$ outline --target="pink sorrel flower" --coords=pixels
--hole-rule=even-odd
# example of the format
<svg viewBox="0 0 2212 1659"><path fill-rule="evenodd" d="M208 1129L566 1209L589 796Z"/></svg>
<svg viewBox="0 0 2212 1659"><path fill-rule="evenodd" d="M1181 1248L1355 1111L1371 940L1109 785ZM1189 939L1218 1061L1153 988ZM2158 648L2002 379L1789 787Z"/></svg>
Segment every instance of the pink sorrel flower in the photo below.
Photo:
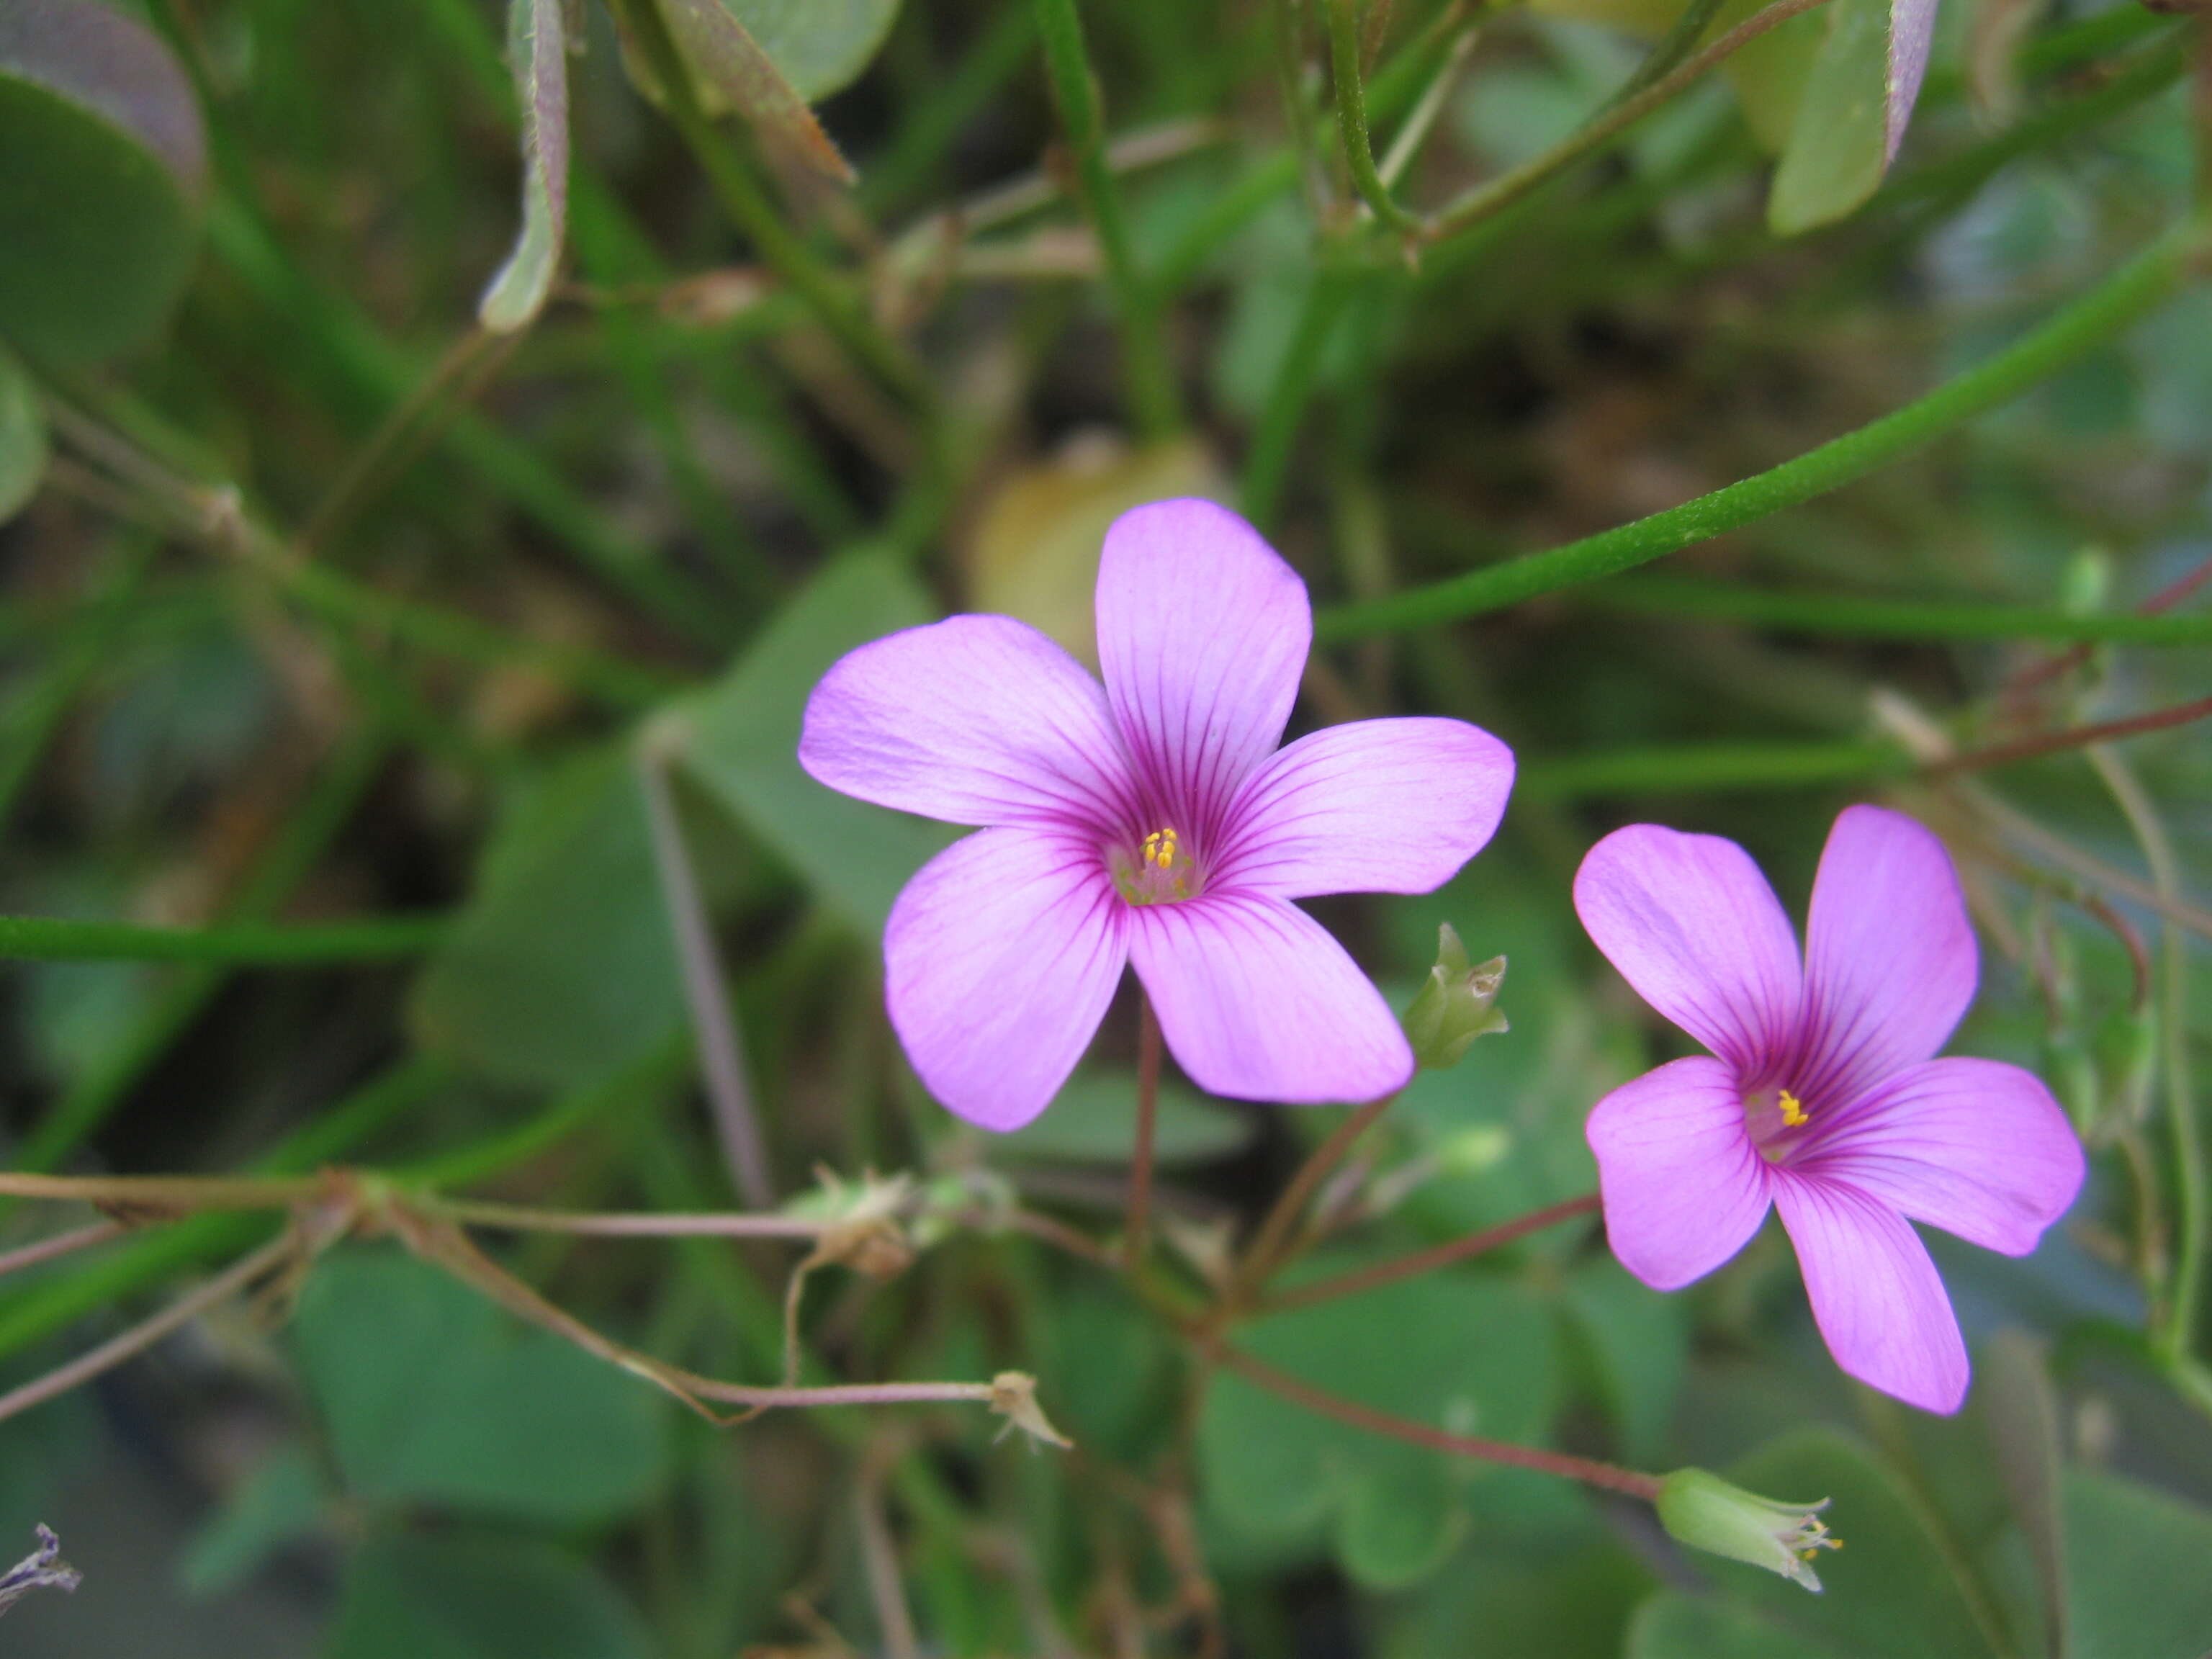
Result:
<svg viewBox="0 0 2212 1659"><path fill-rule="evenodd" d="M1609 1241L1622 1264L1655 1289L1676 1290L1735 1255L1775 1205L1795 1245L1815 1318L1838 1365L1861 1380L1929 1411L1954 1412L1968 1385L1968 1358L1946 1292L1911 1219L2011 1255L2026 1255L2074 1200L2083 1177L2083 1153L2061 1109L2037 1078L2014 1066L1967 1058L1933 1059L1972 1000L1978 976L1976 945L1949 858L1933 834L1905 816L1856 805L1836 820L1815 879L1802 966L1793 928L1753 861L1732 841L1638 824L1611 834L1588 854L1575 881L1576 908L1597 945L1649 1004L1712 1052L1662 1066L1607 1095L1589 1118Z"/></svg>
<svg viewBox="0 0 2212 1659"><path fill-rule="evenodd" d="M1195 500L1158 502L1123 515L1106 535L1096 591L1103 686L1056 644L1018 620L962 615L862 646L834 665L810 697L799 758L817 781L866 801L981 829L933 859L906 885L890 917L884 939L889 1012L916 1071L939 1101L990 1129L1018 1128L1048 1105L1087 1046L1127 964L1135 966L1176 1060L1199 1086L1224 1097L1283 1103L1361 1102L1401 1086L1414 1063L1396 1018L1340 946L1291 901L1337 891L1429 892L1490 839L1511 787L1511 753L1493 737L1457 720L1414 718L1352 722L1278 747L1310 648L1312 616L1303 582L1246 523L1222 507Z"/></svg>

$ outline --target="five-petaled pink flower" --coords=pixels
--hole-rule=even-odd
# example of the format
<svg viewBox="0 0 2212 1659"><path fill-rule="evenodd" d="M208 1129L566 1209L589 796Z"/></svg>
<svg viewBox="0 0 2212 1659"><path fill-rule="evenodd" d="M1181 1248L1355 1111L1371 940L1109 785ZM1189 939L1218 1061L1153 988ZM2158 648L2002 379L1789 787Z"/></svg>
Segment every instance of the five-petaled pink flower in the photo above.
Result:
<svg viewBox="0 0 2212 1659"><path fill-rule="evenodd" d="M1968 1058L1933 1059L1973 999L1978 974L1976 945L1951 862L1937 838L1910 817L1856 805L1836 820L1814 882L1803 963L1790 923L1753 860L1732 841L1638 824L1611 834L1588 854L1575 882L1576 908L1597 945L1649 1004L1712 1052L1666 1064L1607 1095L1588 1120L1609 1240L1620 1261L1651 1287L1674 1290L1719 1267L1751 1239L1772 1201L1794 1243L1817 1323L1840 1367L1864 1382L1931 1412L1956 1411L1968 1385L1968 1359L1947 1293L1911 1221L1928 1223L2005 1255L2026 1255L2074 1200L2084 1176L2083 1152L2061 1109L2037 1078L2014 1066Z"/></svg>
<svg viewBox="0 0 2212 1659"><path fill-rule="evenodd" d="M1104 540L1095 604L1103 684L1030 626L1002 616L963 615L871 642L834 665L809 700L799 757L827 786L877 804L979 829L925 865L896 902L884 939L889 1012L917 1073L940 1102L990 1129L1018 1128L1047 1107L1089 1043L1127 963L1135 967L1176 1060L1199 1086L1223 1097L1284 1103L1366 1101L1401 1086L1414 1062L1395 1018L1343 949L1291 900L1343 891L1428 892L1452 876L1493 834L1512 783L1512 757L1503 743L1464 722L1425 717L1359 721L1315 732L1278 750L1310 645L1311 612L1303 582L1246 523L1224 508L1198 500L1157 502L1121 516Z"/></svg>

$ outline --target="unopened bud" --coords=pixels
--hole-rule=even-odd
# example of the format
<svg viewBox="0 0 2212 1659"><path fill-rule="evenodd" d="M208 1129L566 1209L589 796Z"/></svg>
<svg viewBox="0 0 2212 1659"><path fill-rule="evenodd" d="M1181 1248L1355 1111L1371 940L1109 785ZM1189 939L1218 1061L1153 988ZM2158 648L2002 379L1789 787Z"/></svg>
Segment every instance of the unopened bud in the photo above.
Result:
<svg viewBox="0 0 2212 1659"><path fill-rule="evenodd" d="M2140 1124L2148 1118L2160 1047L2158 1017L2149 1010L2123 1006L2112 1010L2100 1023L2094 1040L2098 1069L2111 1110L2126 1121Z"/></svg>
<svg viewBox="0 0 2212 1659"><path fill-rule="evenodd" d="M1474 965L1456 932L1448 923L1440 925L1437 959L1402 1018L1403 1028L1420 1066L1443 1070L1455 1065L1477 1037L1510 1030L1505 1015L1493 1006L1504 981L1507 962L1503 956Z"/></svg>
<svg viewBox="0 0 2212 1659"><path fill-rule="evenodd" d="M1809 1563L1820 1549L1840 1549L1841 1541L1830 1537L1819 1516L1830 1500L1796 1504L1771 1501L1745 1491L1705 1470L1687 1468L1664 1478L1656 1505L1663 1528L1680 1544L1765 1568L1817 1593L1822 1588Z"/></svg>

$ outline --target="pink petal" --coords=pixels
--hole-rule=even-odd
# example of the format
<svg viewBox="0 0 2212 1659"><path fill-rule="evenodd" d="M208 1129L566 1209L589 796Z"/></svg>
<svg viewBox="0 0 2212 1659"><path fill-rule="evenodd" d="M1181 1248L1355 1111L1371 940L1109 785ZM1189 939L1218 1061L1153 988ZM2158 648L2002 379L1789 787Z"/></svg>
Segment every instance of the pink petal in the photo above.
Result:
<svg viewBox="0 0 2212 1659"><path fill-rule="evenodd" d="M1099 655L1107 691L1120 731L1158 799L1149 803L1188 836L1211 831L1249 771L1274 750L1287 719L1311 641L1310 609L1303 582L1247 523L1224 508L1197 499L1157 502L1125 514L1109 528L1103 549L1096 595Z"/></svg>
<svg viewBox="0 0 2212 1659"><path fill-rule="evenodd" d="M1444 719L1405 718L1353 722L1312 733L1279 751L1250 776L1229 813L1228 845L1209 882L1293 897L1340 892L1426 893L1440 886L1488 842L1502 816L1515 775L1513 756L1502 742L1471 725Z"/></svg>
<svg viewBox="0 0 2212 1659"><path fill-rule="evenodd" d="M854 650L833 665L809 697L799 753L804 769L830 787L878 805L963 824L1079 824L1097 835L1124 833L1134 813L1131 769L1098 684L1058 645L1024 623L997 616L962 616L892 635Z"/></svg>
<svg viewBox="0 0 2212 1659"><path fill-rule="evenodd" d="M1152 1000L1168 1047L1190 1080L1210 1093L1230 1098L1290 1103L1365 1102L1391 1093L1407 1083L1414 1067L1410 1048L1390 1008L1336 941L1312 919L1279 897L1213 891L1200 900L1130 908L1131 959Z"/></svg>
<svg viewBox="0 0 2212 1659"><path fill-rule="evenodd" d="M988 1129L1012 1130L1032 1120L1050 1103L1086 1048L1118 984L1128 952L1126 913L1093 847L1065 836L1006 828L985 830L960 841L927 864L902 891L887 923L884 939L887 1008L910 1061L933 1095L955 1113Z"/></svg>
<svg viewBox="0 0 2212 1659"><path fill-rule="evenodd" d="M1792 1167L1856 1188L1915 1220L1938 1226L1972 1243L2014 1256L2033 1251L2044 1231L2070 1206L2084 1179L2085 1161L2080 1143L2063 1109L2040 1080L2019 1066L1978 1059L1948 1058L1911 1066L1844 1109L1837 1129L1807 1146Z"/></svg>
<svg viewBox="0 0 2212 1659"><path fill-rule="evenodd" d="M1890 33L1887 55L1885 164L1894 161L1916 103L1928 62L1937 11L1937 0L1892 0Z"/></svg>
<svg viewBox="0 0 2212 1659"><path fill-rule="evenodd" d="M1775 1201L1795 1245L1817 1324L1836 1362L1847 1374L1922 1409L1949 1414L1962 1404L1970 1376L1966 1352L1947 1293L1924 1246L1906 1219L1885 1204L1847 1185L1814 1176L1778 1170L1771 1182Z"/></svg>
<svg viewBox="0 0 2212 1659"><path fill-rule="evenodd" d="M1633 824L1603 838L1586 856L1575 880L1575 906L1593 941L1651 1006L1734 1066L1746 1081L1762 1077L1794 1046L1800 1012L1801 975L1795 932L1753 860L1733 841Z"/></svg>
<svg viewBox="0 0 2212 1659"><path fill-rule="evenodd" d="M1609 1243L1621 1264L1657 1291L1674 1291L1705 1275L1734 1256L1759 1229L1769 1205L1767 1168L1747 1133L1742 1098L1731 1070L1721 1060L1700 1055L1668 1063L1610 1092L1593 1109L1585 1133L1599 1167L1601 1193Z"/></svg>
<svg viewBox="0 0 2212 1659"><path fill-rule="evenodd" d="M1844 811L1832 830L1817 874L1808 924L1805 1049L1798 1071L1798 1092L1843 1103L1853 1099L1895 1072L1930 1058L1939 1050L1973 999L1978 975L1977 948L1954 867L1940 841L1923 825L1899 813L1860 805Z"/></svg>

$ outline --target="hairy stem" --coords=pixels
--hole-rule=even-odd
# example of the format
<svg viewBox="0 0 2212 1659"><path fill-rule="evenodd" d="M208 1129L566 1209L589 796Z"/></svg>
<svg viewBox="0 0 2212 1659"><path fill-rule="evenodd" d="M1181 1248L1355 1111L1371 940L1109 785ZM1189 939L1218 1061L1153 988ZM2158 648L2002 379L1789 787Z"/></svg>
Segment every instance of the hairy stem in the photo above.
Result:
<svg viewBox="0 0 2212 1659"><path fill-rule="evenodd" d="M1379 222L1401 234L1413 234L1421 228L1420 218L1397 204L1378 171L1372 149L1360 63L1362 54L1356 0L1325 0L1336 113L1343 149L1352 183Z"/></svg>

